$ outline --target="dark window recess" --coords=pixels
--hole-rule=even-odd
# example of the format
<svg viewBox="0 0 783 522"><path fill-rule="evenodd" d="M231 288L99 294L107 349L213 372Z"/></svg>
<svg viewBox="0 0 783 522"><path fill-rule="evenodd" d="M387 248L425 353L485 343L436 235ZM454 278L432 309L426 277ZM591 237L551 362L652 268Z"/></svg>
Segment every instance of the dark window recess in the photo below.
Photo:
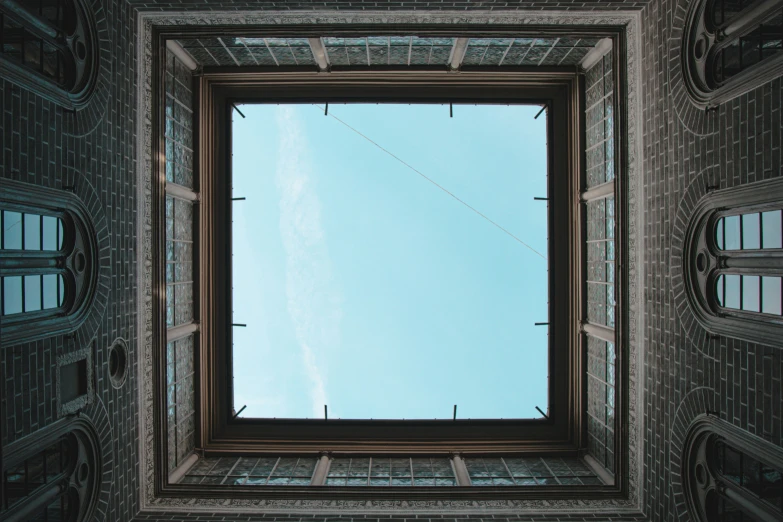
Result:
<svg viewBox="0 0 783 522"><path fill-rule="evenodd" d="M720 85L729 79L763 60L783 51L783 7L777 13L773 15L764 23L757 26L746 35L731 40L722 48L716 52L713 61L713 80L716 85ZM729 2L715 2L722 4Z"/></svg>
<svg viewBox="0 0 783 522"><path fill-rule="evenodd" d="M721 441L714 445L714 459L719 476L750 493L754 497L761 500L777 510L779 514L783 517L783 470L775 468Z"/></svg>
<svg viewBox="0 0 783 522"><path fill-rule="evenodd" d="M783 7L780 3L758 0L704 0L693 3L686 22L684 63L686 86L697 101L708 103L712 100L723 101L771 80L783 72ZM731 81L746 73L749 80L746 85Z"/></svg>
<svg viewBox="0 0 783 522"><path fill-rule="evenodd" d="M87 370L87 359L83 359L63 366L60 371L60 385L61 401L63 404L71 402L80 397L87 395L88 391Z"/></svg>
<svg viewBox="0 0 783 522"><path fill-rule="evenodd" d="M80 520L92 520L97 503L101 465L97 436L93 425L83 418L70 417L62 419L32 434L21 443L12 443L4 447L3 499L0 505L0 520L16 521L73 522Z"/></svg>
<svg viewBox="0 0 783 522"><path fill-rule="evenodd" d="M686 438L683 460L683 473L686 498L694 520L706 522L783 520L783 450L724 421L704 415L694 422Z"/></svg>
<svg viewBox="0 0 783 522"><path fill-rule="evenodd" d="M7 61L3 68L15 82L20 79L20 71L31 73L40 80L29 83L33 87L42 79L48 81L58 90L71 97L71 101L75 101L92 86L97 68L97 55L95 31L85 5L79 0L3 0L0 7L0 59Z"/></svg>
<svg viewBox="0 0 783 522"><path fill-rule="evenodd" d="M67 436L61 438L55 443L17 464L5 470L3 478L3 486L5 493L2 509L6 510L24 502L28 498L41 492L48 486L61 483L72 466L75 455L74 440ZM48 520L41 514L33 520ZM55 518L49 517L49 520L67 520L67 518ZM52 503L60 507L60 499ZM65 515L68 511L66 507L62 514Z"/></svg>

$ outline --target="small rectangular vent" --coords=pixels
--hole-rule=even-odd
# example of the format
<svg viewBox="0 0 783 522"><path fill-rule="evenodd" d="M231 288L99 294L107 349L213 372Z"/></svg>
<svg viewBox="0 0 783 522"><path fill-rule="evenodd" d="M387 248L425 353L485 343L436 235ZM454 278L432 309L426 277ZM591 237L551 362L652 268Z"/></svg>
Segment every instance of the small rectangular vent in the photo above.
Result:
<svg viewBox="0 0 783 522"><path fill-rule="evenodd" d="M61 399L63 403L68 403L77 399L82 396L86 396L88 392L87 379L87 363L86 358L72 363L68 364L62 367L60 373L61 382L60 380Z"/></svg>
<svg viewBox="0 0 783 522"><path fill-rule="evenodd" d="M57 392L58 414L62 416L75 413L85 407L92 402L94 394L93 373L92 365L94 346L94 342L78 351L62 355L58 358L57 367Z"/></svg>

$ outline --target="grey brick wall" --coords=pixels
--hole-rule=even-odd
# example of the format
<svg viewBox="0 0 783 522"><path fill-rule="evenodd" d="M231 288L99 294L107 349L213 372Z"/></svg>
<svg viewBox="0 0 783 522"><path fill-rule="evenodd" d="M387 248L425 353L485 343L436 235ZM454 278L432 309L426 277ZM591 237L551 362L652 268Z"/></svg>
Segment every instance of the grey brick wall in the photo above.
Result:
<svg viewBox="0 0 783 522"><path fill-rule="evenodd" d="M647 514L651 520L671 520L683 516L682 491L679 485L679 440L694 416L713 409L725 420L776 445L783 446L781 379L783 372L783 350L725 338L708 340L703 330L687 336L680 319L688 310L676 309L671 274L679 269L680 259L672 259L673 227L679 206L704 195L707 183L726 188L781 175L781 106L783 102L783 83L780 78L720 106L716 112L697 111L685 96L679 60L682 25L688 0L662 0L653 2L643 12L643 106L644 240L645 353L644 470Z"/></svg>
<svg viewBox="0 0 783 522"><path fill-rule="evenodd" d="M108 301L97 322L90 322L78 332L75 340L59 337L3 349L0 361L3 391L0 406L0 437L3 447L56 421L56 362L58 356L84 348L91 339L96 339L95 368L95 401L83 411L96 424L103 446L103 483L95 520L128 521L138 510L138 443L136 359L136 252L135 99L134 21L132 8L127 3L110 0L95 0L93 6L100 35L101 73L97 90L85 109L72 113L0 78L0 177L55 188L76 183L79 194L94 194L95 200L86 201L96 223L107 231L107 242L100 254L102 267L108 267L113 275L98 289ZM117 337L126 338L129 352L128 378L120 390L111 387L108 370L108 350Z"/></svg>

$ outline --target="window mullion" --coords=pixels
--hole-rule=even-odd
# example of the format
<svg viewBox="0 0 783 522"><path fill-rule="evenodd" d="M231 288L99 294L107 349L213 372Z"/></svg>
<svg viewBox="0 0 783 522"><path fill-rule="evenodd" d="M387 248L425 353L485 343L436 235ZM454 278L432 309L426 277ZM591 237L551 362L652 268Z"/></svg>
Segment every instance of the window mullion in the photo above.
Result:
<svg viewBox="0 0 783 522"><path fill-rule="evenodd" d="M166 194L176 198L182 199L193 202L197 202L200 201L200 195L196 192L186 187L177 184L172 182L166 182Z"/></svg>
<svg viewBox="0 0 783 522"><path fill-rule="evenodd" d="M456 481L458 486L472 486L468 471L464 461L458 453L451 454L451 459L455 474Z"/></svg>
<svg viewBox="0 0 783 522"><path fill-rule="evenodd" d="M23 30L28 31L34 36L46 41L59 50L64 52L71 53L62 35L61 29L42 17L37 16L30 12L14 0L3 0L0 10L5 15L19 23ZM41 45L41 52L43 52L43 45Z"/></svg>
<svg viewBox="0 0 783 522"><path fill-rule="evenodd" d="M610 343L615 343L615 331L613 328L602 325L594 324L584 320L581 324L581 329L583 333Z"/></svg>
<svg viewBox="0 0 783 522"><path fill-rule="evenodd" d="M733 483L727 480L721 480L720 484L722 489L721 493L729 500L734 503L744 512L750 515L755 519L765 522L775 522L779 521L780 512L775 512L744 488Z"/></svg>
<svg viewBox="0 0 783 522"><path fill-rule="evenodd" d="M783 5L783 0L761 0L752 6L748 7L726 26L721 29L721 33L727 40L732 41L742 36L757 26L775 10Z"/></svg>
<svg viewBox="0 0 783 522"><path fill-rule="evenodd" d="M615 181L612 180L586 190L581 195L581 201L584 203L588 203L595 200L612 197L614 196L615 188Z"/></svg>
<svg viewBox="0 0 783 522"><path fill-rule="evenodd" d="M311 486L320 486L325 485L331 462L331 458L327 452L320 453L321 454L311 481Z"/></svg>

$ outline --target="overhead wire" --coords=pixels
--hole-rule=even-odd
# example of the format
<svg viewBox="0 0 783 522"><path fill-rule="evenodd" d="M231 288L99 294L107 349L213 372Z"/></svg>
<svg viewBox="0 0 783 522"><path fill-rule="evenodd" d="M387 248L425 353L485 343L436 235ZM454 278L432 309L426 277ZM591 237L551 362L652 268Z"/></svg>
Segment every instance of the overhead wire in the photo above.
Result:
<svg viewBox="0 0 783 522"><path fill-rule="evenodd" d="M546 257L530 245L490 218L426 175L396 155L338 117L332 113L328 115L366 140L426 180L481 217L527 248L545 260L548 259ZM323 111L324 108L316 104L312 105Z"/></svg>

